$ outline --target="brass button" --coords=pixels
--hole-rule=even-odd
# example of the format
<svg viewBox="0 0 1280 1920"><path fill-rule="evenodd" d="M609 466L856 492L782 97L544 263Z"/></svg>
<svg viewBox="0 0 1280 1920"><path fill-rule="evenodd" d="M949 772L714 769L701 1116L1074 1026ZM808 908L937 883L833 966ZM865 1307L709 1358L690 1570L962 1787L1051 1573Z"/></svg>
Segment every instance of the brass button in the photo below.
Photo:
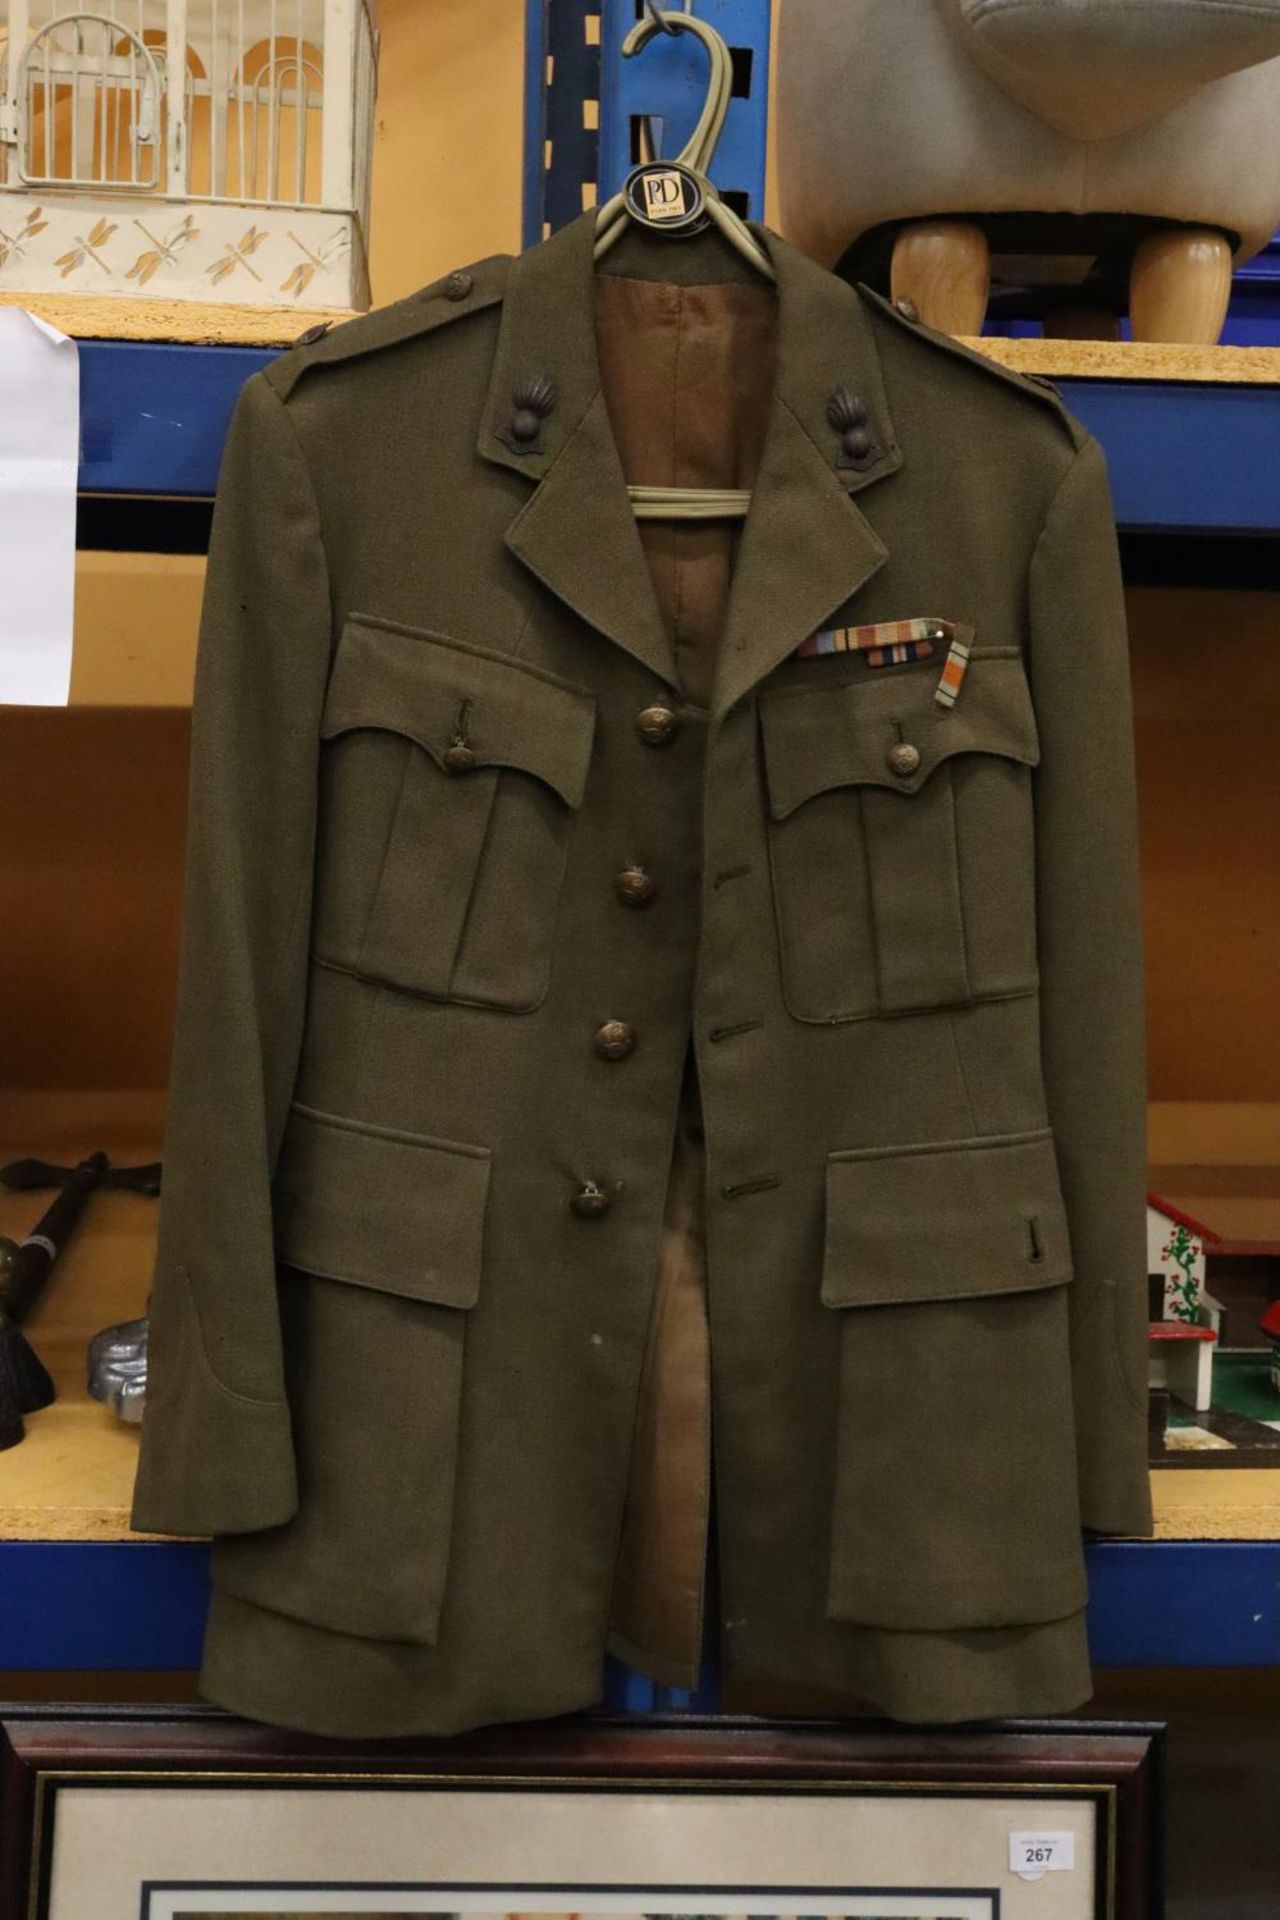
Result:
<svg viewBox="0 0 1280 1920"><path fill-rule="evenodd" d="M871 449L871 439L864 427L851 427L842 436L843 451L852 459L864 459Z"/></svg>
<svg viewBox="0 0 1280 1920"><path fill-rule="evenodd" d="M650 746L664 746L675 738L680 726L679 716L672 710L660 705L653 705L642 710L637 717L636 725L641 738Z"/></svg>
<svg viewBox="0 0 1280 1920"><path fill-rule="evenodd" d="M903 295L895 299L893 303L897 312L908 321L919 322L919 311L915 302L908 296Z"/></svg>
<svg viewBox="0 0 1280 1920"><path fill-rule="evenodd" d="M653 898L656 888L653 878L645 869L637 865L627 867L617 875L615 884L619 899L631 906L643 906Z"/></svg>
<svg viewBox="0 0 1280 1920"><path fill-rule="evenodd" d="M919 750L912 744L905 742L898 742L889 751L886 757L890 770L900 776L909 776L915 773L921 764L921 756Z"/></svg>
<svg viewBox="0 0 1280 1920"><path fill-rule="evenodd" d="M612 1197L593 1180L587 1180L582 1187L570 1200L570 1208L577 1217L584 1219L596 1219L608 1213L612 1205Z"/></svg>
<svg viewBox="0 0 1280 1920"><path fill-rule="evenodd" d="M474 769L476 762L476 753L464 743L454 741L444 752L443 763L447 772L456 775L467 773Z"/></svg>
<svg viewBox="0 0 1280 1920"><path fill-rule="evenodd" d="M322 321L308 328L298 336L295 345L303 345L310 344L324 336L329 329L332 323L328 321Z"/></svg>
<svg viewBox="0 0 1280 1920"><path fill-rule="evenodd" d="M596 1050L602 1057L611 1060L625 1059L634 1049L636 1042L635 1032L626 1022L611 1020L604 1023L598 1030L595 1036Z"/></svg>
<svg viewBox="0 0 1280 1920"><path fill-rule="evenodd" d="M541 426L540 416L530 408L520 408L515 413L511 422L511 431L515 438L523 442L528 442L537 438Z"/></svg>
<svg viewBox="0 0 1280 1920"><path fill-rule="evenodd" d="M472 275L463 271L456 271L449 274L442 285L441 291L444 298L456 302L465 299L471 292L474 284Z"/></svg>

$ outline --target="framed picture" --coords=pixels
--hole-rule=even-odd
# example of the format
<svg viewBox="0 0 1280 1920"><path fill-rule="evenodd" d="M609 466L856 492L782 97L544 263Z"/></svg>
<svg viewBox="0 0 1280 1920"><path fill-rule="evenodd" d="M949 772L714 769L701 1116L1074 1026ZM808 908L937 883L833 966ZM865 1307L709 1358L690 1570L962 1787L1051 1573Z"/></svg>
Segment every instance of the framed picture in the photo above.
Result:
<svg viewBox="0 0 1280 1920"><path fill-rule="evenodd" d="M1003 1722L998 1728L926 1731L842 1723L730 1719L578 1720L482 1731L448 1741L341 1744L254 1726L209 1709L28 1707L0 1709L0 1920L319 1920L354 1915L464 1917L468 1920L809 1920L1156 1920L1161 1913L1162 1728L1145 1724Z"/></svg>

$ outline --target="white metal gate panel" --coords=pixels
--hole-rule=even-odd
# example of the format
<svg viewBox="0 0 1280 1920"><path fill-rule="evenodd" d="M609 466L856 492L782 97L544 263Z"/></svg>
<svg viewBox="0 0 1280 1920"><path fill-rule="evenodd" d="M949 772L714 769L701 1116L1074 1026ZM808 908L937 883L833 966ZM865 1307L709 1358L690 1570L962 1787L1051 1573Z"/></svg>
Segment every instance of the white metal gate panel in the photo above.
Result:
<svg viewBox="0 0 1280 1920"><path fill-rule="evenodd" d="M139 34L108 13L78 11L55 16L32 33L16 64L17 176L26 184L141 191L153 191L159 180L159 140L162 85L160 60Z"/></svg>

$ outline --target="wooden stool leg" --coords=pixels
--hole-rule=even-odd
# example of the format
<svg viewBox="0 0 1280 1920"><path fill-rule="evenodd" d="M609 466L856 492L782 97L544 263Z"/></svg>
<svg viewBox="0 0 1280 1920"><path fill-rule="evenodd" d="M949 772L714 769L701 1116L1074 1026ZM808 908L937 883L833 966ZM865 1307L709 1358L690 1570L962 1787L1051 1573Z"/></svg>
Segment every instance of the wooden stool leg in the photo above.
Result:
<svg viewBox="0 0 1280 1920"><path fill-rule="evenodd" d="M1231 294L1232 249L1222 234L1202 229L1177 229L1147 236L1136 249L1130 279L1130 317L1134 341L1206 345L1218 343Z"/></svg>
<svg viewBox="0 0 1280 1920"><path fill-rule="evenodd" d="M958 221L918 221L904 228L895 241L891 272L891 294L895 300L905 297L912 301L924 324L955 335L975 336L981 333L986 311L990 278L990 253L987 238L978 226Z"/></svg>

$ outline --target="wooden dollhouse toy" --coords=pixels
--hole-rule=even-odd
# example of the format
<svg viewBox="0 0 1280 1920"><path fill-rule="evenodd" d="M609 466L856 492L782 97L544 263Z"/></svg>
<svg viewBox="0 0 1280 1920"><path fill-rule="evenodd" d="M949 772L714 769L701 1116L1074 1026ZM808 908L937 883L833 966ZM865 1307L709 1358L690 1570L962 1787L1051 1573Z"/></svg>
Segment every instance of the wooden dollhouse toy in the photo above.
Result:
<svg viewBox="0 0 1280 1920"><path fill-rule="evenodd" d="M1268 1340L1270 1352L1270 1364L1269 1375L1272 1386L1280 1393L1280 1299L1272 1302L1263 1316L1260 1323L1261 1330Z"/></svg>
<svg viewBox="0 0 1280 1920"><path fill-rule="evenodd" d="M1213 1352L1219 1338L1223 1309L1205 1287L1206 1248L1220 1241L1216 1232L1158 1195L1147 1194L1148 1277L1150 1306L1150 1386L1166 1389L1181 1402L1199 1412L1208 1411L1212 1403Z"/></svg>
<svg viewBox="0 0 1280 1920"><path fill-rule="evenodd" d="M366 242L377 47L375 0L95 0L0 0L0 292L136 295L306 308L368 307Z"/></svg>

